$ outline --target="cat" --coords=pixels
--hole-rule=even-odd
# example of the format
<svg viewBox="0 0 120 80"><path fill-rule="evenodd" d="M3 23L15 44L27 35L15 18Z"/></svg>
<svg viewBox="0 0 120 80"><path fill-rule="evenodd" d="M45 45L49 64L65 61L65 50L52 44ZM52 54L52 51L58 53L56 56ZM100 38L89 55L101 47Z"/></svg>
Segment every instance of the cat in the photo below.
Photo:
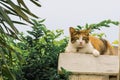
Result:
<svg viewBox="0 0 120 80"><path fill-rule="evenodd" d="M94 36L90 35L90 29L82 30L77 30L72 27L69 28L70 34L70 36L68 44L66 48L65 49L65 53L87 53L95 55L93 56L106 55L113 55L113 52L112 47L108 41L107 40L98 38Z"/></svg>

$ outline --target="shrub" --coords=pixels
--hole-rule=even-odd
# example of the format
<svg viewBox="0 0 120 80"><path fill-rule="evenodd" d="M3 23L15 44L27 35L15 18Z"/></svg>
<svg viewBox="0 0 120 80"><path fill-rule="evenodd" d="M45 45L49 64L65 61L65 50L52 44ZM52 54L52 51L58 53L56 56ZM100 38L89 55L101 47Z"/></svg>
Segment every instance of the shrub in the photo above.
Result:
<svg viewBox="0 0 120 80"><path fill-rule="evenodd" d="M60 39L61 34L63 34L63 30L58 30L54 31L48 30L45 26L45 25L38 21L33 20L34 22L34 26L31 28L33 29L32 31L28 31L29 35L26 36L22 35L21 36L22 41L18 43L17 42L18 47L22 50L22 54L25 60L25 62L22 66L22 74L20 75L18 75L18 79L16 80L24 80L22 79L27 80L63 80L61 79L65 80L63 75L61 78L60 74L59 76L57 72L58 59L59 53L63 52L65 47L67 43L67 38ZM24 78L21 78L22 77Z"/></svg>

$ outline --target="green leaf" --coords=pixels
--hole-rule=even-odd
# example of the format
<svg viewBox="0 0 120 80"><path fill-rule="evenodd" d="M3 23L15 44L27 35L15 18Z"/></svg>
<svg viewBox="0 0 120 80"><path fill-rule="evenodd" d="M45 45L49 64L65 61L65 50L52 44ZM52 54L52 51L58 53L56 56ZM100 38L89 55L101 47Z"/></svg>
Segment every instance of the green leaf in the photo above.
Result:
<svg viewBox="0 0 120 80"><path fill-rule="evenodd" d="M26 6L23 0L17 0L18 4L23 6L29 11L28 7Z"/></svg>
<svg viewBox="0 0 120 80"><path fill-rule="evenodd" d="M85 28L88 29L89 27L89 26L86 22Z"/></svg>
<svg viewBox="0 0 120 80"><path fill-rule="evenodd" d="M14 51L13 48L12 48L7 44L5 39L2 37L0 37L0 43L3 48L6 48L12 51Z"/></svg>
<svg viewBox="0 0 120 80"><path fill-rule="evenodd" d="M0 76L0 80L3 80L3 78L1 74Z"/></svg>
<svg viewBox="0 0 120 80"><path fill-rule="evenodd" d="M15 75L12 73L11 72L7 65L6 64L3 68L2 66L2 70L3 74L9 78L9 80L16 80Z"/></svg>
<svg viewBox="0 0 120 80"><path fill-rule="evenodd" d="M9 7L5 1L5 3L1 2L0 1L0 5L1 3L5 8L2 7L7 14L16 15L14 12L15 12L10 6Z"/></svg>
<svg viewBox="0 0 120 80"><path fill-rule="evenodd" d="M1 13L0 18L1 16L3 20L6 21L15 32L16 33L18 33L18 30L16 29L8 15L4 12L4 11L0 6L0 15Z"/></svg>
<svg viewBox="0 0 120 80"><path fill-rule="evenodd" d="M41 6L38 2L34 0L29 0L38 6L41 7Z"/></svg>
<svg viewBox="0 0 120 80"><path fill-rule="evenodd" d="M22 10L28 14L29 15L33 17L38 18L38 16L36 16L36 15L32 13L28 10L21 8L21 10Z"/></svg>
<svg viewBox="0 0 120 80"><path fill-rule="evenodd" d="M23 25L27 25L27 24L22 22L16 21L14 21L12 20L13 23Z"/></svg>
<svg viewBox="0 0 120 80"><path fill-rule="evenodd" d="M119 42L120 41L116 40L111 43L113 44L119 44Z"/></svg>
<svg viewBox="0 0 120 80"><path fill-rule="evenodd" d="M117 25L115 26L119 25L119 22L118 21L114 21L107 19L109 20L105 20L100 22L96 24L90 24L89 27L90 28L93 30L94 29L98 29L99 31L101 27L110 27L110 24Z"/></svg>
<svg viewBox="0 0 120 80"><path fill-rule="evenodd" d="M25 62L24 61L21 55L17 52L16 51L16 55L18 59L20 62L21 63Z"/></svg>
<svg viewBox="0 0 120 80"><path fill-rule="evenodd" d="M42 19L44 20L37 21L40 23L44 22L46 19Z"/></svg>
<svg viewBox="0 0 120 80"><path fill-rule="evenodd" d="M77 27L80 29L82 29L82 26L78 25Z"/></svg>
<svg viewBox="0 0 120 80"><path fill-rule="evenodd" d="M18 15L22 17L25 21L30 22L28 16L22 12L21 8L13 3L12 1L8 0L7 1L9 4L15 11Z"/></svg>

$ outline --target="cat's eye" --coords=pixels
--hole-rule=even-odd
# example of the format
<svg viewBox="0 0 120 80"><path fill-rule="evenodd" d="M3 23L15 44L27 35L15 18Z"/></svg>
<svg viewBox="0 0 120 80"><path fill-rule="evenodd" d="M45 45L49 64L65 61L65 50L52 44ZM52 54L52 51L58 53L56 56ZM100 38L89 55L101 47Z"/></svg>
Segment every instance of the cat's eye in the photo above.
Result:
<svg viewBox="0 0 120 80"><path fill-rule="evenodd" d="M74 37L75 40L80 39L78 37Z"/></svg>
<svg viewBox="0 0 120 80"><path fill-rule="evenodd" d="M83 36L82 40L86 40L88 38L84 37Z"/></svg>

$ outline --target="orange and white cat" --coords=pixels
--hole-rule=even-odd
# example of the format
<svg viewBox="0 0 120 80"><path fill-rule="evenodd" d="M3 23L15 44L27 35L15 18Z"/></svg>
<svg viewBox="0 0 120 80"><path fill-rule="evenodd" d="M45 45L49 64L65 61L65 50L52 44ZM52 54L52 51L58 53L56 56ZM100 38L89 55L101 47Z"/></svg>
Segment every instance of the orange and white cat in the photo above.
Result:
<svg viewBox="0 0 120 80"><path fill-rule="evenodd" d="M76 30L72 27L70 27L69 31L70 29L70 36L68 44L65 50L66 53L89 53L94 55L95 56L104 55L105 54L109 55L113 55L113 53L112 48L110 44L107 40L103 39L100 39L96 37L92 36L88 33L90 33L90 30Z"/></svg>

